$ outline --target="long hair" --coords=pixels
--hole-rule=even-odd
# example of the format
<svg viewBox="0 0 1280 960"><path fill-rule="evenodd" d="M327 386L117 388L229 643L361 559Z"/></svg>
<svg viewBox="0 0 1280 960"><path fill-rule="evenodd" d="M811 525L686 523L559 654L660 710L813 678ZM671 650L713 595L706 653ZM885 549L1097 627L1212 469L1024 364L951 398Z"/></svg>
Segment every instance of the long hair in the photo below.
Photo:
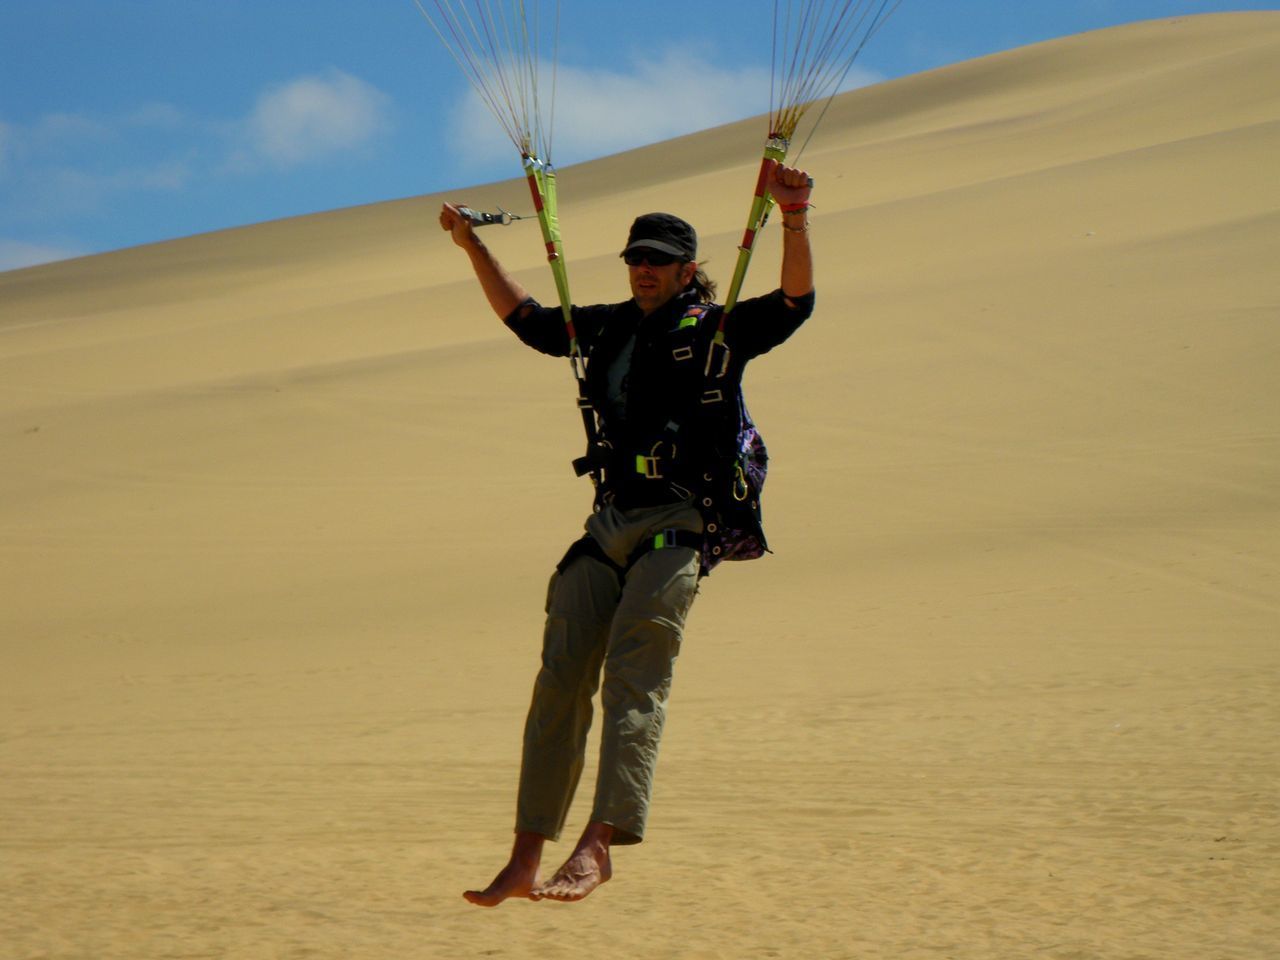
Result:
<svg viewBox="0 0 1280 960"><path fill-rule="evenodd" d="M701 265L699 264L693 278L686 289L694 292L699 303L709 304L713 303L717 289L717 283L709 277Z"/></svg>

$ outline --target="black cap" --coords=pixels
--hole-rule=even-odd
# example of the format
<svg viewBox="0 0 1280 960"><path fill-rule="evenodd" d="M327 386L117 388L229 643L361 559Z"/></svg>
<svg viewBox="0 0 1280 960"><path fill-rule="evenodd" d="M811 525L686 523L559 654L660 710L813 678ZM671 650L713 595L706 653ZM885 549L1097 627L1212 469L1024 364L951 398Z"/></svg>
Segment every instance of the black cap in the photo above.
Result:
<svg viewBox="0 0 1280 960"><path fill-rule="evenodd" d="M695 261L697 252L697 239L695 230L690 224L676 216L665 213L652 213L638 216L633 223L623 253L636 248L646 248L668 253L688 261Z"/></svg>

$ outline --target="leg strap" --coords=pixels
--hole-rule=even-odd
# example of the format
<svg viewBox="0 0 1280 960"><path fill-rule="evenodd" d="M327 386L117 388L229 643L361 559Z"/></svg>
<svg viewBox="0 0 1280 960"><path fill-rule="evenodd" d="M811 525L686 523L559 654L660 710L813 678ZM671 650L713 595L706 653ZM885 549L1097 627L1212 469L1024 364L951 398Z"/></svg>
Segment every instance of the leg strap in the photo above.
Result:
<svg viewBox="0 0 1280 960"><path fill-rule="evenodd" d="M594 538L587 534L570 545L564 556L557 565L556 569L562 574L575 559L584 556L601 562L609 568L621 582L625 575L625 570L610 559Z"/></svg>
<svg viewBox="0 0 1280 960"><path fill-rule="evenodd" d="M692 549L700 553L704 542L704 534L691 531L667 528L652 537L645 538L629 556L626 568L629 572L631 567L647 554L655 550L683 547Z"/></svg>
<svg viewBox="0 0 1280 960"><path fill-rule="evenodd" d="M704 534L691 531L668 528L651 537L646 537L629 556L625 567L621 567L610 558L590 534L585 535L570 546L557 566L557 570L563 574L570 564L579 557L589 557L602 563L612 570L621 582L636 563L649 553L655 550L685 547L700 553L704 544Z"/></svg>

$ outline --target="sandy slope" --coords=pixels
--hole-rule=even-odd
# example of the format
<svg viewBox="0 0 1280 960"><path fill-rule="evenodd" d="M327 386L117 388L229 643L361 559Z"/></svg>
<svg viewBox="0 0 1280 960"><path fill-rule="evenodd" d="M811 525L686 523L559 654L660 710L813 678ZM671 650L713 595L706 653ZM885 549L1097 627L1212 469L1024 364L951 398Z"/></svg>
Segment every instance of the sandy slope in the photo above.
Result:
<svg viewBox="0 0 1280 960"><path fill-rule="evenodd" d="M1280 942L1277 667L1280 662L1280 272L1280 12L1150 22L1016 51L843 96L803 159L817 178L820 311L800 336L753 367L748 388L775 457L766 504L776 557L718 572L705 586L681 660L648 843L618 854L616 881L579 906L514 903L490 913L465 906L459 891L488 879L506 852L519 729L536 658L544 579L587 509L588 491L566 469L579 444L567 367L527 352L488 315L461 259L434 226L435 196L280 222L0 275L0 957L539 957L572 950L647 957L1266 958ZM613 299L625 288L615 253L630 216L670 208L698 222L713 275L729 274L763 130L752 121L561 172L563 217L578 300ZM552 296L532 226L488 235L531 287ZM516 181L464 193L470 202L520 208L523 186ZM776 273L776 237L766 233L748 288L766 290Z"/></svg>

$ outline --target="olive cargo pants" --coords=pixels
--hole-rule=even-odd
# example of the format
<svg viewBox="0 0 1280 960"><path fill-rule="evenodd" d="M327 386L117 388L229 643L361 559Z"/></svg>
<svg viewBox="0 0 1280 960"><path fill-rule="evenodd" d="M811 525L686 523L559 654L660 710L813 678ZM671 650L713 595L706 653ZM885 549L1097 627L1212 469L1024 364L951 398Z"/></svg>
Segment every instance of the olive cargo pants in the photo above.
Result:
<svg viewBox="0 0 1280 960"><path fill-rule="evenodd" d="M592 718L592 698L601 685L602 728L598 775L591 820L613 825L615 845L642 841L675 660L679 652L685 620L697 590L699 556L690 547L666 547L643 554L621 581L614 568L589 555L579 555L553 576L548 591L542 658L525 727L516 828L558 840L584 765L586 741ZM622 567L638 545L667 529L702 531L700 514L687 503L623 511L608 505L587 520L586 527L592 538L615 563Z"/></svg>

